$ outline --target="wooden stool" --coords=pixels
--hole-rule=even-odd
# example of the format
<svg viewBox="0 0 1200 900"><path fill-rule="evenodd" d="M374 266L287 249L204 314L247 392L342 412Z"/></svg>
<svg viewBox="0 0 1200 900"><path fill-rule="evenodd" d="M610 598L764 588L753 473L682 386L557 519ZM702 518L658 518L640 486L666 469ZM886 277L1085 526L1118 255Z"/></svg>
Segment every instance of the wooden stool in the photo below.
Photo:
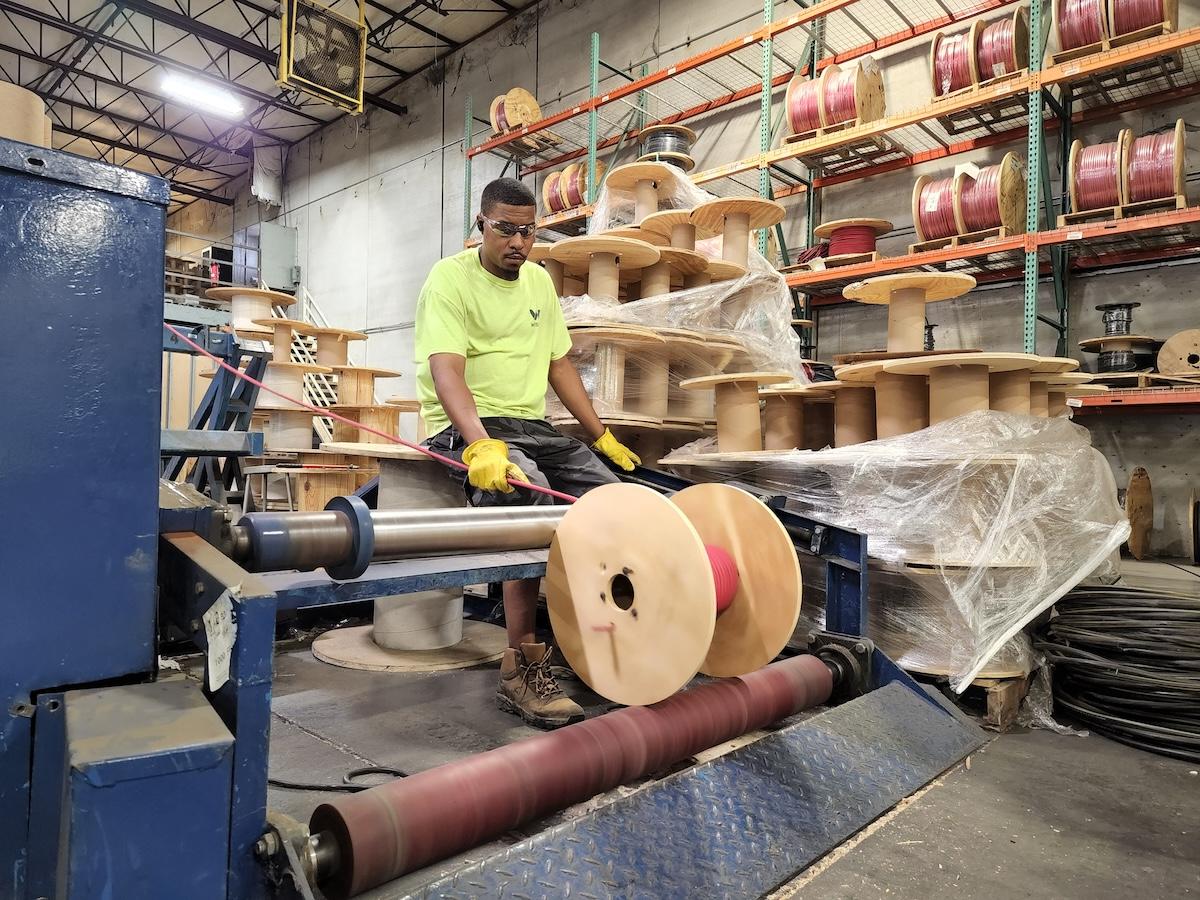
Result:
<svg viewBox="0 0 1200 900"><path fill-rule="evenodd" d="M779 450L810 449L809 439L816 440L811 430L806 438L809 416L815 406L814 401L832 400L833 395L813 385L783 385L762 388L759 393L763 401L762 420L763 443L762 449L769 451Z"/></svg>
<svg viewBox="0 0 1200 900"><path fill-rule="evenodd" d="M274 306L288 307L296 302L296 297L281 292L240 286L209 288L204 295L209 299L231 303L231 325L235 332L265 333L270 330L256 324L256 320L271 319Z"/></svg>
<svg viewBox="0 0 1200 900"><path fill-rule="evenodd" d="M920 353L924 347L925 323L925 304L955 298L968 292L976 283L974 277L965 274L912 272L880 276L851 284L842 291L845 298L864 303L888 306L888 352Z"/></svg>
<svg viewBox="0 0 1200 900"><path fill-rule="evenodd" d="M776 656L791 637L799 616L802 581L794 546L775 514L750 494L722 483L693 485L668 498L639 485L614 484L589 492L573 505L555 531L547 568L547 604L556 640L569 665L597 694L629 706L661 701L687 684L698 671L716 677L736 676L760 668ZM733 598L717 596L712 558L724 558L737 572ZM630 540L630 523L638 523L636 540Z"/></svg>
<svg viewBox="0 0 1200 900"><path fill-rule="evenodd" d="M353 341L366 341L368 336L364 333L347 329L328 327L316 327L310 325L309 334L315 337L317 346L315 356L317 364L330 367L348 365L348 344Z"/></svg>
<svg viewBox="0 0 1200 900"><path fill-rule="evenodd" d="M884 371L891 374L929 376L929 424L936 424L971 412L988 410L990 406L990 373L1020 370L1029 371L1041 360L1034 355L1007 353L966 353L922 357L884 362Z"/></svg>
<svg viewBox="0 0 1200 900"><path fill-rule="evenodd" d="M338 404L344 406L376 406L375 378L401 378L402 373L375 367L340 365L333 367L337 377Z"/></svg>
<svg viewBox="0 0 1200 900"><path fill-rule="evenodd" d="M597 236L581 236L563 240L552 245L548 257L571 267L588 267L587 294L594 298L617 299L619 291L619 272L624 269L642 269L657 262L659 258L659 249L640 240Z"/></svg>
<svg viewBox="0 0 1200 900"><path fill-rule="evenodd" d="M759 451L763 449L758 390L760 385L778 384L791 381L793 376L780 372L746 372L715 375L692 379L682 382L680 387L687 390L715 390L715 403L719 452Z"/></svg>
<svg viewBox="0 0 1200 900"><path fill-rule="evenodd" d="M784 206L774 201L760 198L727 198L709 201L696 207L691 213L691 221L698 229L722 235L722 259L741 267L744 272L748 265L750 231L770 227L781 222L785 214Z"/></svg>
<svg viewBox="0 0 1200 900"><path fill-rule="evenodd" d="M929 397L927 380L924 376L899 374L884 371L885 360L858 363L837 368L835 372L839 381L874 384L876 404L876 433L878 440L907 434L927 427L929 423Z"/></svg>
<svg viewBox="0 0 1200 900"><path fill-rule="evenodd" d="M865 382L849 382L840 380L833 382L819 382L819 389L832 393L834 398L834 447L850 446L876 439L876 409L874 384Z"/></svg>
<svg viewBox="0 0 1200 900"><path fill-rule="evenodd" d="M609 189L616 190L632 191L635 199L635 213L632 225L638 225L649 215L658 211L660 198L674 196L676 170L666 164L655 162L635 162L614 168L607 174L606 185Z"/></svg>
<svg viewBox="0 0 1200 900"><path fill-rule="evenodd" d="M297 320L270 317L262 319L255 319L253 323L272 332L273 359L277 362L290 362L292 342L296 335L313 335L313 326L309 323Z"/></svg>

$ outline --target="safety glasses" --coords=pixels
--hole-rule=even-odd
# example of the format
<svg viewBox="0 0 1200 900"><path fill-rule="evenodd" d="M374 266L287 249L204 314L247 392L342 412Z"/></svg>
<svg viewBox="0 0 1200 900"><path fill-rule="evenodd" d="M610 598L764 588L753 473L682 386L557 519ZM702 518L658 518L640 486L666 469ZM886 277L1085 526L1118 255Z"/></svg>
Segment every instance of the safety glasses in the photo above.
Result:
<svg viewBox="0 0 1200 900"><path fill-rule="evenodd" d="M511 237L518 234L524 238L528 238L534 235L537 227L536 223L532 223L521 225L517 225L509 222L493 220L485 217L481 217L495 232L504 237Z"/></svg>

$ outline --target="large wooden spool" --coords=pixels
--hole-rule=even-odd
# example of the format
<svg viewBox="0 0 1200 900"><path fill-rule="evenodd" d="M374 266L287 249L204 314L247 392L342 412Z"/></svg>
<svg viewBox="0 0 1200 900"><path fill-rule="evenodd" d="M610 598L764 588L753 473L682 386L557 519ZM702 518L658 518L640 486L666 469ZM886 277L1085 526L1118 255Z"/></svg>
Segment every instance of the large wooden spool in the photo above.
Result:
<svg viewBox="0 0 1200 900"><path fill-rule="evenodd" d="M966 293L975 286L976 282L973 276L957 273L937 273L910 272L881 276L853 283L843 290L844 297L863 303L888 306L888 353L918 353L923 350L925 333L925 304L955 298Z"/></svg>
<svg viewBox="0 0 1200 900"><path fill-rule="evenodd" d="M494 98L489 107L489 117L494 133L498 135L533 124L541 118L541 110L536 98L524 88L514 87L505 93Z"/></svg>
<svg viewBox="0 0 1200 900"><path fill-rule="evenodd" d="M1173 183L1175 196L1186 196L1186 174L1184 170L1186 159L1186 125L1184 119L1180 118L1176 122L1174 128L1174 138ZM1131 131L1127 131L1128 137L1121 149L1121 189L1122 203L1133 203L1133 196L1130 189L1130 165L1135 139Z"/></svg>
<svg viewBox="0 0 1200 900"><path fill-rule="evenodd" d="M1117 153L1119 162L1117 176L1119 180L1118 192L1118 204L1128 203L1128 159L1134 135L1130 129L1124 127L1118 134L1116 141L1118 148ZM1079 139L1074 139L1069 152L1068 169L1068 189L1072 210L1076 212L1088 211L1085 207L1081 206L1077 184L1077 178L1080 156L1084 148L1083 142Z"/></svg>

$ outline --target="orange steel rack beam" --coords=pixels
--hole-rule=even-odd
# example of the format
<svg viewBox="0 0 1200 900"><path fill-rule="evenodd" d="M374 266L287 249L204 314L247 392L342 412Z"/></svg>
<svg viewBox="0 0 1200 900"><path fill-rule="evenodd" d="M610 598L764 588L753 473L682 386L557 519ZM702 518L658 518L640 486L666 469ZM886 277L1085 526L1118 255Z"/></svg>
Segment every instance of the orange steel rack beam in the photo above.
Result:
<svg viewBox="0 0 1200 900"><path fill-rule="evenodd" d="M1107 394L1068 399L1067 403L1072 408L1074 416L1109 414L1173 414L1200 413L1200 388L1150 388L1110 390Z"/></svg>

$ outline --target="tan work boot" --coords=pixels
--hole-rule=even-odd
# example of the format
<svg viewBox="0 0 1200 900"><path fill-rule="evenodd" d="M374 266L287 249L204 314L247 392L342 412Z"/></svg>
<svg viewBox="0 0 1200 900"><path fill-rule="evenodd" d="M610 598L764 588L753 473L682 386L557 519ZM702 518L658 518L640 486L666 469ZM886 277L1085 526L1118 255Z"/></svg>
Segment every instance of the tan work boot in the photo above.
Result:
<svg viewBox="0 0 1200 900"><path fill-rule="evenodd" d="M506 648L501 665L501 676L497 699L500 709L519 715L529 724L544 729L552 729L584 720L584 713L581 707L565 695L550 672L551 649L545 643L525 644L518 650Z"/></svg>

